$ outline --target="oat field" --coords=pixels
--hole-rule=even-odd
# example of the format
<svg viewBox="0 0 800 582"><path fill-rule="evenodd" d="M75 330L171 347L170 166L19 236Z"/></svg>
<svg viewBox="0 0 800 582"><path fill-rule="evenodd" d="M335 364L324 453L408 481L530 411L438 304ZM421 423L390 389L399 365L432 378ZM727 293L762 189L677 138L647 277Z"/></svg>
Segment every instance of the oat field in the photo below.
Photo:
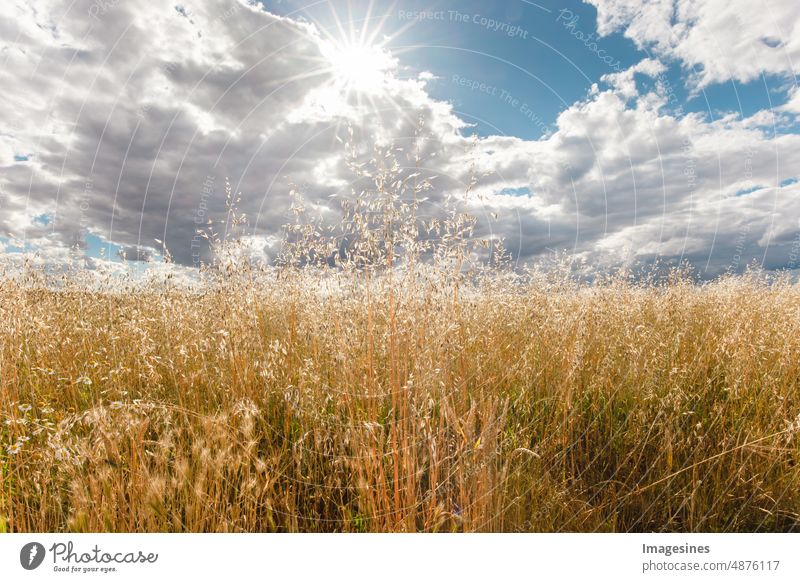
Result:
<svg viewBox="0 0 800 582"><path fill-rule="evenodd" d="M0 530L21 532L524 531L782 531L800 530L800 287L755 275L727 277L701 285L680 276L654 283L618 277L586 284L548 275L520 278L509 272L458 280L420 269L372 277L312 275L303 271L227 276L196 287L131 280L88 285L66 280L56 287L34 273L5 276L0 288Z"/></svg>
<svg viewBox="0 0 800 582"><path fill-rule="evenodd" d="M476 219L453 198L444 201L438 216L424 221L421 206L431 181L402 169L389 152L378 151L369 164L353 163L353 172L368 185L342 201L341 221L331 227L313 217L296 190L280 256L271 265L253 263L242 242L248 219L236 211L240 198L227 186L226 232L204 231L214 255L193 279L173 276L180 271L46 270L32 259L0 275L0 531L47 532L784 532L800 530L800 287L787 277L754 270L701 283L685 268L584 276L571 260L536 267L513 264L499 242L475 235Z"/></svg>

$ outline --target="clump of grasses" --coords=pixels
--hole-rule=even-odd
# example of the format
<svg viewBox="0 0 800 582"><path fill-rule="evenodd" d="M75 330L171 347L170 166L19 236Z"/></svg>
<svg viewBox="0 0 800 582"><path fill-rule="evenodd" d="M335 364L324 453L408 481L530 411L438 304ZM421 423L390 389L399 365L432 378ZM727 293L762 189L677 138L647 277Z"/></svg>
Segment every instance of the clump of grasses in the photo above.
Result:
<svg viewBox="0 0 800 582"><path fill-rule="evenodd" d="M410 164L398 164L398 150L389 146L366 155L353 149L349 160L359 180L343 202L342 222L333 228L308 218L298 194L279 265L265 269L232 253L205 268L203 282L193 287L131 279L92 287L67 277L56 288L41 274L0 279L0 531L538 531L797 531L800 527L800 289L788 281L749 274L698 285L679 272L664 280L633 280L620 274L587 284L554 271L511 271L502 260L479 268L489 242L472 239L474 220L451 203L439 218L419 217L420 202L431 183L419 172L422 145L410 151Z"/></svg>

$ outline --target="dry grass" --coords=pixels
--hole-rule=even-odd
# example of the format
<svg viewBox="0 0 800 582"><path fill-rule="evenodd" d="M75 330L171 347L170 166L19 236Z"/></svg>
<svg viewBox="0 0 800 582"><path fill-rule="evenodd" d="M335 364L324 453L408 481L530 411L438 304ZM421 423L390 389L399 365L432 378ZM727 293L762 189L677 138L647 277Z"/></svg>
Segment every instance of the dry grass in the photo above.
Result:
<svg viewBox="0 0 800 582"><path fill-rule="evenodd" d="M314 288L301 272L247 280L233 278L192 291L169 285L87 290L68 285L60 290L6 278L0 285L0 531L798 531L800 517L800 289L785 282L766 283L756 277L730 277L702 287L679 279L665 285L635 285L622 279L581 287L541 277L509 284L499 276L455 287L434 276L376 276L369 286L344 276L314 280L339 286Z"/></svg>
<svg viewBox="0 0 800 582"><path fill-rule="evenodd" d="M308 216L301 195L295 191L284 251L276 266L260 269L237 253L237 241L207 233L219 260L203 271L204 281L194 288L140 279L81 284L81 272L55 282L40 272L20 271L0 277L0 531L796 531L800 529L800 286L747 274L697 286L675 272L665 281L616 276L584 286L559 271L511 271L494 241L473 239L474 221L451 196L428 222L420 218L420 205L432 184L415 169L424 166L422 137L410 151L389 145L365 152L352 145L352 130L346 148L356 180L352 194L342 200L342 220L336 229ZM229 187L227 225L239 232L247 224ZM466 184L466 201L478 179Z"/></svg>

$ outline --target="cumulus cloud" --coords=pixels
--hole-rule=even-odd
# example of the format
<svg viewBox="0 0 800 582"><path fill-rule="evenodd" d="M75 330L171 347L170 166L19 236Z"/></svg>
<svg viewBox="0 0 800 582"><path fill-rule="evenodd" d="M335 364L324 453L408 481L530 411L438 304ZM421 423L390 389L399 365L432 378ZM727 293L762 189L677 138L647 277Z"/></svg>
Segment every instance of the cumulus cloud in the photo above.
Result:
<svg viewBox="0 0 800 582"><path fill-rule="evenodd" d="M184 7L165 3L42 0L2 3L3 66L0 76L8 98L0 116L7 130L0 138L0 158L7 201L0 216L3 230L44 248L65 248L82 244L88 232L127 247L127 257L147 256L162 239L178 262L189 264L200 244L195 232L211 218L225 217L225 177L243 194L242 211L254 216L255 234L274 234L287 219L289 180L301 183L310 197L325 198L346 172L341 149L334 138L347 122L358 126L367 137L389 129L397 136L412 136L418 115L426 117L430 130L441 136L454 136L462 123L450 113L450 106L430 100L424 90L425 79L401 81L391 74L397 61L386 58L384 86L366 102L354 95L343 95L330 64L329 43L313 25L273 15L245 2L214 0ZM54 217L48 225L32 225L30 217L46 213ZM14 159L21 152L32 154L24 166Z"/></svg>
<svg viewBox="0 0 800 582"><path fill-rule="evenodd" d="M625 84L595 94L563 112L557 120L557 131L546 140L526 143L506 138L482 142L482 168L499 168L497 186L525 170L524 178L514 182L528 184L536 196L518 203L513 211L527 215L519 232L508 231L509 247L524 254L541 252L542 248L566 248L601 266L617 264L624 260L650 261L656 258L691 261L709 274L745 267L752 259L778 266L792 252L792 234L798 232L798 186L794 183L800 166L800 136L789 134L773 137L768 128L753 126L750 119L726 119L711 124L698 115L673 116L664 112L666 97L640 98L633 107L628 105L629 89ZM496 194L487 203L503 209L510 224L515 220Z"/></svg>
<svg viewBox="0 0 800 582"><path fill-rule="evenodd" d="M425 147L438 153L422 170L438 177L426 212L437 213L444 195L463 192L472 172L483 177L464 203L478 218L478 235L501 237L517 259L528 261L565 248L603 268L626 260L689 259L712 274L757 260L771 266L787 265L796 245L800 139L793 133L774 133L776 116L796 114L796 96L780 110L759 112L745 119L730 116L711 123L700 115L675 113L662 78L666 66L656 57L607 76L582 100L561 111L552 132L536 142L501 135L472 140L462 135L469 129L447 103L433 99L426 89L432 73L400 80L397 57L376 53L368 85L351 92L346 85L363 82L362 72L332 68L330 39L311 24L273 15L242 1L213 0L189 6L134 1L96 3L89 0L11 1L0 7L3 67L0 74L7 102L0 117L5 129L0 135L0 234L8 233L55 257L66 257L70 248L86 246L87 233L114 244L128 260L149 261L165 243L177 263L190 266L207 252L196 232L212 219L226 219L226 190L243 193L239 211L248 215L246 253L268 260L274 258L283 225L290 219L290 188L299 187L317 212L337 216L331 194L349 190L352 181L338 137L353 126L356 140L411 145L421 118L431 138ZM723 27L710 1L696 6L597 0L600 32L622 29L638 42L658 47L658 55L704 66L699 83L715 82L721 74L700 38ZM747 80L761 50L776 51L786 59L794 50L784 3L769 3L785 32L780 45L738 54L730 74ZM765 71L785 73L791 69L782 59L766 58ZM642 93L635 82L639 74L658 80L655 90ZM753 29L774 30L756 19ZM751 32L739 39L749 47Z"/></svg>
<svg viewBox="0 0 800 582"><path fill-rule="evenodd" d="M679 60L694 73L695 84L701 88L711 84L734 80L744 82L755 80L763 73L794 77L794 63L800 62L800 13L795 0L584 0L596 7L598 14L598 33L604 36L621 30L641 48L650 49L660 56Z"/></svg>

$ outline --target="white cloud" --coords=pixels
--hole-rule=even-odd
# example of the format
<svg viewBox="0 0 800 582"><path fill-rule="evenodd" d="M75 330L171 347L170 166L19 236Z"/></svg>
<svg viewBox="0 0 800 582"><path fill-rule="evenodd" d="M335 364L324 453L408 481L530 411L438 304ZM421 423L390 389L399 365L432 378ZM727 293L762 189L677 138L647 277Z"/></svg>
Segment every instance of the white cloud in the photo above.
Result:
<svg viewBox="0 0 800 582"><path fill-rule="evenodd" d="M105 13L87 16L96 4L88 0L3 3L0 21L6 64L0 71L6 101L0 120L10 130L0 136L1 201L0 232L22 237L53 257L65 257L87 230L124 247L130 256L153 253L154 239L164 239L176 260L190 266L196 254L196 229L208 219L225 217L225 176L243 196L241 210L250 216L246 252L252 256L273 256L282 225L288 221L290 180L300 186L313 205L335 207L328 196L352 183L337 136L351 123L357 139L411 142L420 116L438 142L427 146L440 152L423 170L440 176L425 212L436 213L445 192L463 191L471 167L484 176L469 207L479 216L479 234L504 237L509 250L525 260L565 248L604 266L628 258L689 258L714 273L752 256L777 265L790 253L798 226L797 185L779 185L800 174L800 136L770 134L770 111L744 119L728 117L711 124L695 114L677 118L666 110L667 98L656 91L640 95L634 75L658 76L665 71L661 60L647 58L630 69L604 78L607 85L561 112L553 132L537 142L492 135L473 144L458 133L467 125L453 114L451 105L432 99L425 89L433 74L402 81L396 75L399 64L388 56L369 86L347 93L323 54L326 40L315 28L232 0L210 0L180 12L170 5L140 1L109 3ZM599 3L601 31L621 28L665 55L698 64L706 46L693 39L722 25L701 6L670 11L671 3L619 2ZM717 78L716 65L704 63L703 83ZM531 195L498 194L506 188L528 189ZM34 154L26 164L13 163L18 152ZM748 75L751 63L736 64L735 75ZM41 213L54 217L47 225L30 220ZM774 14L785 14L782 3L771 3ZM794 115L794 99L781 114ZM793 51L789 39L778 51ZM660 16L673 24L662 31Z"/></svg>
<svg viewBox="0 0 800 582"><path fill-rule="evenodd" d="M648 58L643 60L631 67L622 71L605 75L600 79L616 89L617 93L629 99L638 96L638 91L636 86L635 77L636 74L643 74L655 78L666 71L666 67L662 63L654 59Z"/></svg>
<svg viewBox="0 0 800 582"><path fill-rule="evenodd" d="M781 111L785 111L791 113L795 115L800 115L800 87L794 87L790 92L790 97L786 104L785 104L778 109Z"/></svg>
<svg viewBox="0 0 800 582"><path fill-rule="evenodd" d="M584 0L598 9L598 31L603 36L620 30L640 47L652 50L659 56L678 59L694 73L698 87L734 80L744 82L755 80L763 73L793 77L800 58L800 11L795 0Z"/></svg>
<svg viewBox="0 0 800 582"><path fill-rule="evenodd" d="M799 227L798 190L795 184L779 187L800 174L800 136L792 134L772 136L770 124L731 116L710 124L700 115L675 117L665 111L666 100L658 95L639 96L631 107L632 89L628 81L646 67L656 73L661 69L648 63L613 76L609 90L594 92L587 100L572 105L559 116L556 130L548 139L529 143L513 138L494 138L480 141L480 170L495 168L499 173L489 188L497 191L503 184L528 185L535 196L509 211L497 196L487 204L497 207L510 225L522 224L521 230L506 229L510 249L539 254L545 248L568 249L599 265L615 264L627 258L649 261L655 258L690 260L711 275L729 268L744 268L751 258L775 267L785 261Z"/></svg>
<svg viewBox="0 0 800 582"><path fill-rule="evenodd" d="M0 215L0 229L29 240L41 237L29 223L33 212L53 214L55 222L46 229L56 235L40 242L65 248L79 242L88 229L125 246L151 246L155 238L164 239L178 261L189 262L199 215L225 218L224 180L227 175L243 195L243 210L255 217L259 234L273 234L286 220L289 178L302 182L310 196L326 196L346 170L334 138L348 120L370 136L388 125L396 135L412 135L419 109L437 134L455 136L461 122L451 114L449 106L428 99L423 80L398 81L391 73L397 62L387 56L380 63L387 79L363 100L365 87L347 97L323 52L330 45L312 25L276 16L240 1L213 0L187 8L152 2L95 3L90 0L2 3L0 25L5 42L0 80L5 89L0 121L10 131L0 137L0 163L4 168L1 183L8 199ZM12 156L21 152L34 152L33 163L17 164ZM214 182L206 196L202 191L207 180Z"/></svg>

